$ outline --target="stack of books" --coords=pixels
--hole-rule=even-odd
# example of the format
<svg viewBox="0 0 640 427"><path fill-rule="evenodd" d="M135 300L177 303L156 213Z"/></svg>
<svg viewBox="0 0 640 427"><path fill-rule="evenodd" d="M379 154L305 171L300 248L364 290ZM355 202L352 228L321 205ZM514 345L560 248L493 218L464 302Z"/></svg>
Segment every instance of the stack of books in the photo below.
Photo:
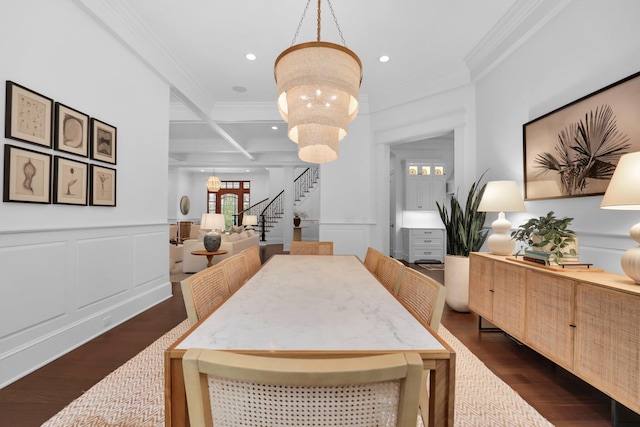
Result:
<svg viewBox="0 0 640 427"><path fill-rule="evenodd" d="M523 257L524 260L536 263L543 265L558 265L558 262L552 261L553 258L547 253L539 251L529 250L531 249L525 249ZM562 264L579 264L579 255L567 255L558 260Z"/></svg>

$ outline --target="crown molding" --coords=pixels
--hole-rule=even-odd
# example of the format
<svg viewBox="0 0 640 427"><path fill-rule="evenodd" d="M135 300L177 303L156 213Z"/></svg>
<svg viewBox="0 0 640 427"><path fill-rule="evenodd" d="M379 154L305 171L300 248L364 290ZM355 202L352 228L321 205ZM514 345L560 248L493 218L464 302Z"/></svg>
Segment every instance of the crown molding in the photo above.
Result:
<svg viewBox="0 0 640 427"><path fill-rule="evenodd" d="M567 6L573 0L518 0L464 59L470 73L471 80L476 82L498 65Z"/></svg>
<svg viewBox="0 0 640 427"><path fill-rule="evenodd" d="M386 88L370 101L367 98L367 108L373 113L379 112L424 98L448 91L466 85L470 82L469 71L465 64L456 64L437 70L430 74L417 76L405 80L398 84Z"/></svg>
<svg viewBox="0 0 640 427"><path fill-rule="evenodd" d="M119 41L141 60L153 71L182 94L186 94L202 111L209 111L215 103L206 94L203 88L184 68L134 11L126 0L73 0L77 5L87 13L103 28Z"/></svg>
<svg viewBox="0 0 640 427"><path fill-rule="evenodd" d="M207 96L205 90L184 68L138 16L126 0L73 0L77 5L90 16L103 28L171 86L173 97L181 101L206 123L235 149L241 153L249 160L254 160L253 156L248 152L216 123L210 117L210 113L213 109L215 104L213 100Z"/></svg>

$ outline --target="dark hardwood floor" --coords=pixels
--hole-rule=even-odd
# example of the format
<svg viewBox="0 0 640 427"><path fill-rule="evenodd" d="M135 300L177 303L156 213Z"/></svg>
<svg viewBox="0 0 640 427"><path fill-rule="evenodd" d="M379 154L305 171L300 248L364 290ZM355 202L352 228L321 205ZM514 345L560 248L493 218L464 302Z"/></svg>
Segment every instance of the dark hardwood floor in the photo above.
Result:
<svg viewBox="0 0 640 427"><path fill-rule="evenodd" d="M182 321L186 316L179 285L173 283L173 297L161 303L31 374L0 390L0 427L22 427L39 426L93 385ZM552 423L558 427L599 427L610 426L610 401L606 396L526 347L517 343L500 332L480 332L478 328L478 317L471 313L458 313L446 308L441 323L449 330L491 369ZM282 253L282 245L261 246L261 256L264 263L273 254ZM427 271L413 264L408 265L441 281L443 277L443 271Z"/></svg>

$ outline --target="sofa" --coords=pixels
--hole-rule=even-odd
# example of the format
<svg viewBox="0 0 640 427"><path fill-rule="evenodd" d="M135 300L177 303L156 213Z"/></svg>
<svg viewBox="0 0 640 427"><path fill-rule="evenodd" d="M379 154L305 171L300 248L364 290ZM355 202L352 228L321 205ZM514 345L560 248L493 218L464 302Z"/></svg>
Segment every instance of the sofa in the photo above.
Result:
<svg viewBox="0 0 640 427"><path fill-rule="evenodd" d="M220 250L227 250L226 254L213 256L212 265L216 264L227 258L239 253L243 250L253 246L259 246L259 234L254 230L244 230L240 232L234 232L222 234ZM192 255L191 252L197 250L204 250L204 233L200 233L197 239L188 239L183 242L182 271L185 273L194 273L205 269L207 265L207 258L204 256Z"/></svg>

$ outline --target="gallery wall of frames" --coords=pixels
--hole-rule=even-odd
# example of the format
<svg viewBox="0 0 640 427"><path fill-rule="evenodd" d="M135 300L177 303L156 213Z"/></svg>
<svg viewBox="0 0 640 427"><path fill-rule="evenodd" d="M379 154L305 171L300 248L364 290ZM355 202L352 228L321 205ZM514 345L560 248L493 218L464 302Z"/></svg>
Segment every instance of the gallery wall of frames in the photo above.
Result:
<svg viewBox="0 0 640 427"><path fill-rule="evenodd" d="M13 145L8 143L4 145L3 202L9 202L103 206L116 206L116 166L117 128L96 118L11 81L6 81L5 138L30 144Z"/></svg>

